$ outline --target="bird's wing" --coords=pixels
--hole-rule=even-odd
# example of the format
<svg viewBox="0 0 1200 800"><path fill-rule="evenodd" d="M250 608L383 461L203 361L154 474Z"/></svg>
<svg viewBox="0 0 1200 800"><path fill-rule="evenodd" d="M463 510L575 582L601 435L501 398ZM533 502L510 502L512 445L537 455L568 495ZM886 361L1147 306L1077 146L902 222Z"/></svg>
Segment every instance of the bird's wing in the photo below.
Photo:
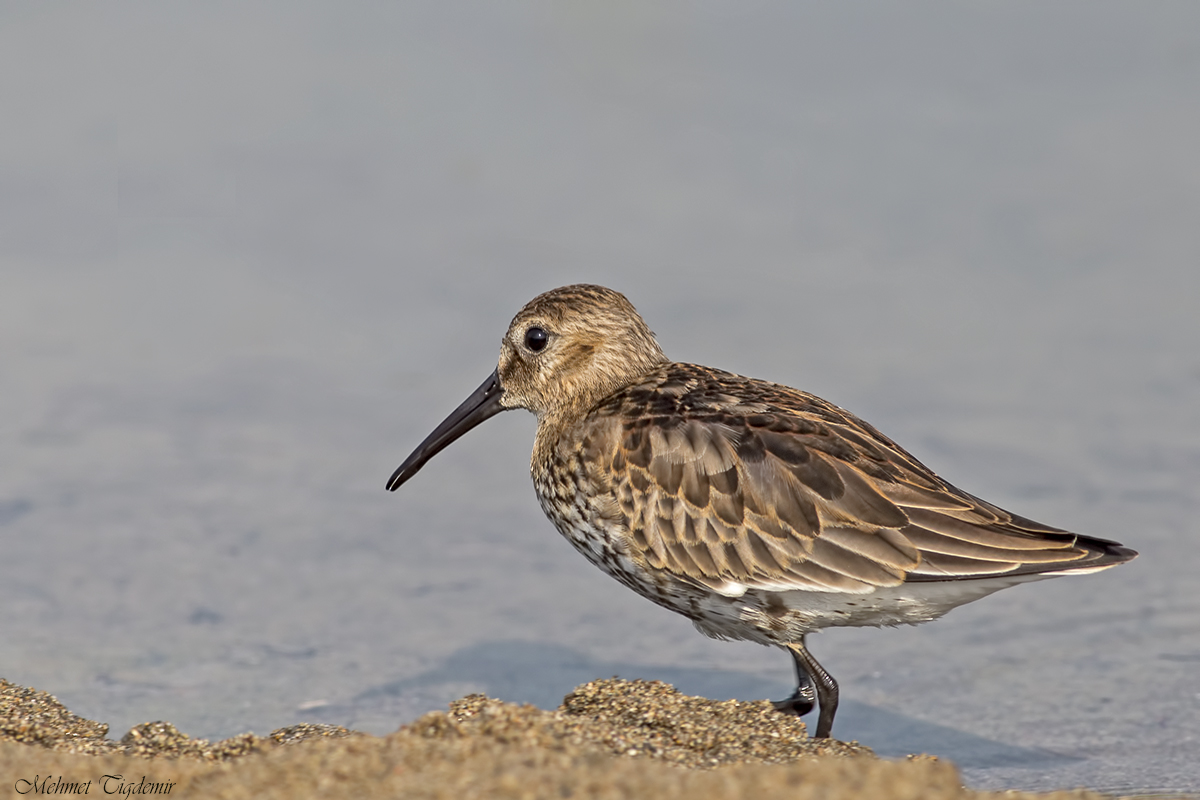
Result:
<svg viewBox="0 0 1200 800"><path fill-rule="evenodd" d="M734 595L748 588L860 593L909 581L966 579L1004 574L1039 573L1108 566L1127 559L1102 540L1093 540L1018 517L952 487L869 425L818 398L771 384L764 385L784 395L734 403L726 394L707 402L701 390L674 405L659 398L659 414L638 414L625 402L624 413L594 416L592 446L607 440L606 455L592 462L605 472L610 493L623 522L631 552L650 567Z"/></svg>

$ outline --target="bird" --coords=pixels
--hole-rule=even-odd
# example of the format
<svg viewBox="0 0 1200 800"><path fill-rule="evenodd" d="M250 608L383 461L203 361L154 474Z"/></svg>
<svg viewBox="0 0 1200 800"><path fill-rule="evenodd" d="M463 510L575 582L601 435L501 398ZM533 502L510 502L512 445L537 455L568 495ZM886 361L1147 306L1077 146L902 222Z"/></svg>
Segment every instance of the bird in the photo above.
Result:
<svg viewBox="0 0 1200 800"><path fill-rule="evenodd" d="M538 418L529 469L540 506L562 536L593 564L648 600L686 617L706 636L777 646L791 653L797 684L792 696L773 704L781 712L802 716L820 708L814 738L829 738L838 706L839 684L808 651L806 636L827 627L919 624L1006 587L1049 577L1092 573L1127 562L1138 553L1113 541L1073 533L1019 516L954 487L870 424L814 394L712 368L668 360L645 321L622 293L598 285L576 284L541 293L516 313L502 341L497 368L400 464L386 485L392 492L411 479L430 459L473 427L504 410L527 409Z"/></svg>

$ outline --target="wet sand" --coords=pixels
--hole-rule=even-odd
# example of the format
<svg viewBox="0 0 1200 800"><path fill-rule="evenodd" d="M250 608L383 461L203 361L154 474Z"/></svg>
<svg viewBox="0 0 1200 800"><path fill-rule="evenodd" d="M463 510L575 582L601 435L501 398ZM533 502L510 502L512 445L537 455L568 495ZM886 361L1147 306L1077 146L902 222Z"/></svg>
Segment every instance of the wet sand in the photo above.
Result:
<svg viewBox="0 0 1200 800"><path fill-rule="evenodd" d="M597 571L552 529L527 475L535 420L516 411L480 427L398 494L383 490L394 467L496 364L498 339L517 308L540 291L583 280L622 290L651 323L667 355L811 391L863 417L961 488L1037 521L1125 543L1144 554L1127 568L1009 589L919 628L829 630L815 640L816 656L839 680L844 697L835 732L892 759L927 751L953 761L970 787L1200 792L1200 546L1200 313L1200 158L1200 3L1014 2L948 4L746 3L161 3L131 0L120 4L28 4L0 24L0 210L0 609L0 676L53 692L75 713L109 723L115 741L136 724L158 719L213 742L313 721L384 735L473 691L553 710L572 687L600 676L666 680L690 694L720 699L782 697L794 686L790 658L752 644L715 641Z"/></svg>
<svg viewBox="0 0 1200 800"><path fill-rule="evenodd" d="M1001 796L963 789L957 768L932 756L913 756L904 761L883 761L858 743L809 739L803 721L776 713L768 702L715 701L684 695L663 682L610 679L580 685L553 712L472 695L451 703L448 712L432 712L388 736L377 737L329 725L299 725L277 730L265 738L246 733L215 743L186 736L166 721L138 725L118 740L107 738L108 726L73 714L48 693L0 680L0 776L19 793L159 795L214 798L322 796L456 798L754 797L759 798L980 798ZM1101 796L1083 789L1042 795L1005 792L1004 797L1088 798Z"/></svg>

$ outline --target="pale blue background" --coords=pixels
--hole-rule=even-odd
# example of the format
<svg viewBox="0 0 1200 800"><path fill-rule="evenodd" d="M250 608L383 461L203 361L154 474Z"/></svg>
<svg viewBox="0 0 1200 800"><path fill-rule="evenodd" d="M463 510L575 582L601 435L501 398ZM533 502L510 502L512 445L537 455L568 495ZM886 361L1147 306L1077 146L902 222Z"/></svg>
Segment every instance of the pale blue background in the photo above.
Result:
<svg viewBox="0 0 1200 800"><path fill-rule="evenodd" d="M785 3L234 3L6 4L0 31L0 676L53 692L74 711L124 729L157 718L210 738L317 720L383 733L470 690L552 706L579 681L606 676L661 678L714 697L781 697L791 689L788 657L753 645L712 642L591 568L542 519L526 473L533 418L506 414L461 440L394 496L382 486L406 453L491 370L507 320L534 293L583 279L623 290L643 312L669 355L806 388L865 416L963 488L1042 521L1126 542L1144 555L1121 570L1012 589L922 628L829 632L811 642L846 697L835 732L896 756L924 749L959 761L972 787L1200 789L1200 156L1200 4L1175 2Z"/></svg>

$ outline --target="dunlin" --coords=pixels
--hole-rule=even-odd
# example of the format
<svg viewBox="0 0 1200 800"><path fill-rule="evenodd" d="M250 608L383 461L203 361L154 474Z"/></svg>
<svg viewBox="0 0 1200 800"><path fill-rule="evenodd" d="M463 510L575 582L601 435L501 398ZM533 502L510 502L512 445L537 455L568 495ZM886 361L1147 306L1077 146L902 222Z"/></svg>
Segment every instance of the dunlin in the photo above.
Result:
<svg viewBox="0 0 1200 800"><path fill-rule="evenodd" d="M505 409L525 408L538 417L530 469L541 507L557 528L589 561L649 600L689 618L707 636L781 646L792 654L798 682L794 695L775 704L781 711L804 715L820 704L815 736L829 737L838 702L838 685L806 649L806 634L828 627L915 624L938 618L952 608L1020 583L1055 576L1096 572L1133 559L1137 553L1111 541L1075 534L1020 517L953 487L869 424L812 394L711 368L668 361L641 316L621 293L594 285L571 285L539 295L516 314L502 342L498 367L398 468L386 486L392 491L414 476L428 460L468 430Z"/></svg>

